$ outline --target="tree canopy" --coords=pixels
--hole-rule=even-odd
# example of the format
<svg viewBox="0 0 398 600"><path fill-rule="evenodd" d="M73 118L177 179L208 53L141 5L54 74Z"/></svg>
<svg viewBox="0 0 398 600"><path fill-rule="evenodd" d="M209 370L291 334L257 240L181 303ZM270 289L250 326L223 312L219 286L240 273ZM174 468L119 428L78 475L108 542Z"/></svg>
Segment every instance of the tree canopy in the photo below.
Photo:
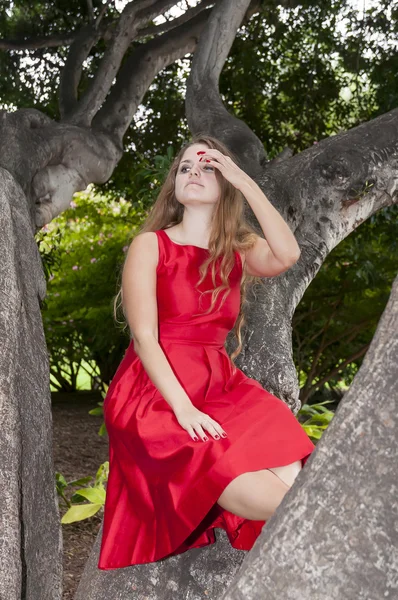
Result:
<svg viewBox="0 0 398 600"><path fill-rule="evenodd" d="M267 154L271 159L288 147L297 153L320 140L392 110L398 97L398 60L395 43L398 26L398 8L386 0L379 0L366 8L347 0L291 2L266 1L252 2L254 15L238 31L220 78L220 92L227 108L246 123L263 142ZM98 0L86 3L81 1L33 2L2 0L0 22L0 92L0 104L10 109L35 107L55 119L59 118L59 85L70 47L81 28L103 15L99 27L104 37L91 47L83 64L77 92L81 98L96 73L120 14L122 3L104 5ZM187 56L166 67L155 77L124 137L125 151L110 179L101 187L134 201L134 175L143 158L166 153L169 144L177 145L189 136L184 107L186 82L192 57ZM162 22L172 24L176 13L174 8L155 18L133 42L124 59L147 42ZM192 1L176 3L182 13L187 6L215 4Z"/></svg>

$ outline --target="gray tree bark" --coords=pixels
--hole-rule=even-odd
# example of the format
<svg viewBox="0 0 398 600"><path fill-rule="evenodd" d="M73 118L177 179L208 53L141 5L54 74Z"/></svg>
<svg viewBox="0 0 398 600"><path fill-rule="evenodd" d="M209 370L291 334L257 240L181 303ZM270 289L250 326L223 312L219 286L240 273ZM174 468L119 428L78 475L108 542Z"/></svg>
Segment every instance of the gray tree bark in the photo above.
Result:
<svg viewBox="0 0 398 600"><path fill-rule="evenodd" d="M293 485L266 525L222 600L256 600L263 597L269 600L337 600L372 600L398 598L398 446L397 442L398 422L398 276L393 285L391 296L361 367L348 391L344 396L331 423Z"/></svg>
<svg viewBox="0 0 398 600"><path fill-rule="evenodd" d="M1 302L0 319L0 411L1 426L0 447L0 600L57 600L61 598L62 574L62 546L58 505L56 501L54 468L52 456L52 425L49 380L49 364L40 312L40 302L45 296L45 285L39 253L33 237L32 220L23 190L4 168L0 168L0 254L1 258L0 279Z"/></svg>
<svg viewBox="0 0 398 600"><path fill-rule="evenodd" d="M137 600L143 598L150 600L202 600L206 598L214 600L221 597L233 578L247 553L232 548L224 530L217 530L217 543L200 549L194 549L177 556L146 564L105 571L97 568L102 531L101 527L78 587L74 600Z"/></svg>

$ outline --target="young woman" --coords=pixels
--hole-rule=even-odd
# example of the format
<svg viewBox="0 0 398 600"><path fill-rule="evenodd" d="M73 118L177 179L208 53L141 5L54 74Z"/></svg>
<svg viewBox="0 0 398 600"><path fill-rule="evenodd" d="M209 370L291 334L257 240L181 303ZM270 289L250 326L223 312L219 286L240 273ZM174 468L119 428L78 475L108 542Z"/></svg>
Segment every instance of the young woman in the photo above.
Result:
<svg viewBox="0 0 398 600"><path fill-rule="evenodd" d="M237 368L233 361L242 349L241 332L247 284L284 272L298 260L300 252L292 232L252 179L239 168L233 156L223 144L210 136L198 136L180 150L146 222L129 247L123 271L121 297L132 340L112 381L104 402L104 415L109 438L110 473L108 479L99 569L112 569L155 561L215 542L214 528L224 528L233 547L246 550L251 549L265 522L274 512L315 447L287 405ZM265 235L265 240L255 233L243 217L244 195L250 204ZM234 329L238 344L236 350L229 357L224 346L228 333Z"/></svg>

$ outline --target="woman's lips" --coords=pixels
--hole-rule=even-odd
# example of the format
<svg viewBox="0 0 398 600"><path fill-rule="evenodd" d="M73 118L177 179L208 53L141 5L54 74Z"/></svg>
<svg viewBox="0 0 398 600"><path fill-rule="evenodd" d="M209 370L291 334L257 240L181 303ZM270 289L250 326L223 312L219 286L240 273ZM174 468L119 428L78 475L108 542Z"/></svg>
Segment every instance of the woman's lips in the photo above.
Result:
<svg viewBox="0 0 398 600"><path fill-rule="evenodd" d="M202 187L203 187L203 185L198 183L199 182L190 182L186 185L188 186L189 185L198 185Z"/></svg>

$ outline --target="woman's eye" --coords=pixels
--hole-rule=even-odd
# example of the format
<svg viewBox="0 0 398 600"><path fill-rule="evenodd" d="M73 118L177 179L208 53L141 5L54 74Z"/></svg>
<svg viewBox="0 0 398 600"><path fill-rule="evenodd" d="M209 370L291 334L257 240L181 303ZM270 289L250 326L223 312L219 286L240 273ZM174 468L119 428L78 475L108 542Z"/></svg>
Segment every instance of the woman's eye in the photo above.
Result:
<svg viewBox="0 0 398 600"><path fill-rule="evenodd" d="M203 169L211 169L213 172L214 168L214 167L210 165L205 165L207 164L203 165ZM187 166L183 166L180 170L180 171L178 172L183 173L187 171L185 170L189 168Z"/></svg>

